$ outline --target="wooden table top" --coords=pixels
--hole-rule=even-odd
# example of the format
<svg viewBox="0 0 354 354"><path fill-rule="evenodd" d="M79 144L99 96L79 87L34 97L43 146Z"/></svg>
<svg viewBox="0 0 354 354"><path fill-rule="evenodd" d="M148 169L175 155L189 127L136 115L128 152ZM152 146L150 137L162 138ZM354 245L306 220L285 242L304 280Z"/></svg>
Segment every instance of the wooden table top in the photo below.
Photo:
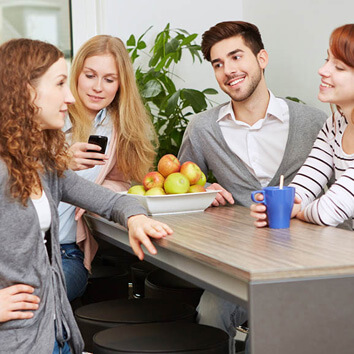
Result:
<svg viewBox="0 0 354 354"><path fill-rule="evenodd" d="M253 224L253 219L249 214L249 209L239 206L224 206L226 207L209 208L204 212L157 216L153 218L166 223L173 228L174 234L158 241L157 244L162 247L209 264L221 271L247 282L294 278L315 277L338 275L354 275L354 232L331 227L324 227L310 224L293 219L289 229L271 229L267 228L257 229Z"/></svg>

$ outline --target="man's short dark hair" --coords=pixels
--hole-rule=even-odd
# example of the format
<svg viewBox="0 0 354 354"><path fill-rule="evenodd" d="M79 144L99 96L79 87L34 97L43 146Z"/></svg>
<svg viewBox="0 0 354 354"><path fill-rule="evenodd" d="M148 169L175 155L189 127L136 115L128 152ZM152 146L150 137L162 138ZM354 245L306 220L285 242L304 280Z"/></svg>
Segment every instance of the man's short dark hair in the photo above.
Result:
<svg viewBox="0 0 354 354"><path fill-rule="evenodd" d="M212 27L208 30L202 35L202 40L201 47L203 55L206 60L210 61L210 52L212 47L218 42L231 37L236 36L241 36L246 44L256 56L264 47L259 29L253 24L241 21L227 21L219 23Z"/></svg>

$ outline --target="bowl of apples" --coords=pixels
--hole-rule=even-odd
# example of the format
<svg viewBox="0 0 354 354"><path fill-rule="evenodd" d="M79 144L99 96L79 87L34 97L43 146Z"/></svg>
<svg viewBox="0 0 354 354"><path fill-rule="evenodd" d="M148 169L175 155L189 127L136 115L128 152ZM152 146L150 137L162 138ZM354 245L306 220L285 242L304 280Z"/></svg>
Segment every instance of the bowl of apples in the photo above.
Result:
<svg viewBox="0 0 354 354"><path fill-rule="evenodd" d="M201 212L210 206L219 191L217 190L207 190L205 187L206 181L206 177L197 164L191 161L181 164L177 157L171 154L166 154L158 161L157 171L153 171L146 174L141 184L132 186L126 193L131 196L136 198L145 208L149 215L156 215L182 213L197 212Z"/></svg>

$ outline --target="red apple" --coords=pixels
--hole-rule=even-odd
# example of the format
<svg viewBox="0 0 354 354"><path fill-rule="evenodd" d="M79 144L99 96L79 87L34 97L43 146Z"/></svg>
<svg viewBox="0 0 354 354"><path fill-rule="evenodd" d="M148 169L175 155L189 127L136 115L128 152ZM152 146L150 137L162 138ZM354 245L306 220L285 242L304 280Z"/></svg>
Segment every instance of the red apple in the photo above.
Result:
<svg viewBox="0 0 354 354"><path fill-rule="evenodd" d="M202 172L199 167L198 165L193 162L189 161L183 163L180 169L180 173L181 173L186 176L189 180L190 184L193 185L197 183L201 177L202 176Z"/></svg>
<svg viewBox="0 0 354 354"><path fill-rule="evenodd" d="M130 194L145 195L145 189L143 185L135 185L135 186L130 187L127 193Z"/></svg>
<svg viewBox="0 0 354 354"><path fill-rule="evenodd" d="M145 196L158 195L164 195L166 194L163 188L159 187L154 187L152 188L147 191L146 190Z"/></svg>
<svg viewBox="0 0 354 354"><path fill-rule="evenodd" d="M206 183L206 177L204 173L202 171L202 175L201 177L196 184L197 185L203 186L204 187Z"/></svg>
<svg viewBox="0 0 354 354"><path fill-rule="evenodd" d="M172 154L167 154L162 157L161 158L158 163L158 172L162 174L165 178L170 174L172 173L179 172L180 168L180 163L178 159Z"/></svg>
<svg viewBox="0 0 354 354"><path fill-rule="evenodd" d="M188 193L206 192L206 189L202 186L197 184L195 185L191 185L188 191Z"/></svg>
<svg viewBox="0 0 354 354"><path fill-rule="evenodd" d="M169 194L176 194L187 193L190 185L188 178L182 174L177 172L178 173L173 173L167 176L165 180L164 187L166 193Z"/></svg>
<svg viewBox="0 0 354 354"><path fill-rule="evenodd" d="M155 187L159 187L162 188L164 183L165 178L158 172L156 171L151 172L147 173L143 180L143 184L145 189L148 190Z"/></svg>

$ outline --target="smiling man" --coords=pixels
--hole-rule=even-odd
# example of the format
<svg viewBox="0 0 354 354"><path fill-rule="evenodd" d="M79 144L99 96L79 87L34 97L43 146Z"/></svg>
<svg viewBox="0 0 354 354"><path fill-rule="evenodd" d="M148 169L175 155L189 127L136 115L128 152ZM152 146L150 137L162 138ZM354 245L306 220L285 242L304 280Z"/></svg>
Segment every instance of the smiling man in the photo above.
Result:
<svg viewBox="0 0 354 354"><path fill-rule="evenodd" d="M326 118L326 114L318 109L274 96L267 87L264 74L268 61L268 55L264 47L258 28L254 24L238 21L218 23L203 34L202 51L205 59L211 62L219 87L231 98L228 102L192 117L185 133L178 157L182 163L189 160L198 164L205 174L212 171L218 183L211 184L207 189L222 189L213 203L214 206L237 203L249 207L251 203L250 195L252 191L278 184L281 175L285 176L285 185L289 184L311 150L314 141ZM202 323L221 328L228 332L232 340L235 335L237 326L243 323L247 318L246 310L222 299L208 292L204 292L198 308L198 321ZM234 352L234 343L230 340L230 353Z"/></svg>

